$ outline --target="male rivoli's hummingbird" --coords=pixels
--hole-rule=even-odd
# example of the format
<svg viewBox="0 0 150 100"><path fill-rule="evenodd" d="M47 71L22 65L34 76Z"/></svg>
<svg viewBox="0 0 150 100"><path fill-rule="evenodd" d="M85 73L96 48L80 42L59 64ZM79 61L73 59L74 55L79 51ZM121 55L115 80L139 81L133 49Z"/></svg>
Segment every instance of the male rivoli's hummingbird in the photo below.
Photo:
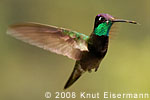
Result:
<svg viewBox="0 0 150 100"><path fill-rule="evenodd" d="M67 29L63 28L59 28L54 26L41 24L37 23L30 23L17 24L10 26L7 32L9 34L13 36L18 39L22 40L28 43L39 47L52 52L66 56L76 61L73 71L71 75L64 88L65 89L72 85L84 72L89 71L90 73L91 69L93 69L97 70L102 60L106 54L108 48L109 34L110 29L113 24L117 22L123 22L137 24L135 21L132 21L120 19L116 19L110 15L108 14L98 14L95 19L95 21L93 31L90 36Z"/></svg>

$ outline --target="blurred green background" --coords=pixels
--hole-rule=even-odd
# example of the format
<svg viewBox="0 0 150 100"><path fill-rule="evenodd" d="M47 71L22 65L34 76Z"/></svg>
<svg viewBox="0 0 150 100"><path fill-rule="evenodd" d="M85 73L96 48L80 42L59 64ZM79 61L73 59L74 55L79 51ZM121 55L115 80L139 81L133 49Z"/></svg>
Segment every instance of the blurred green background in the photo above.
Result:
<svg viewBox="0 0 150 100"><path fill-rule="evenodd" d="M98 71L97 72L89 73L84 74L77 82L66 91L73 91L77 93L83 91L92 93L93 92L99 92L101 100L103 99L103 93L108 91L114 93L150 93L150 28L149 30L150 22L150 0L0 0L0 100L42 100L46 99L44 96L45 92L48 91L52 93L59 91L63 91L63 88L71 73L73 69L75 61L71 60L66 57L58 55L30 45L18 40L17 40L6 34L6 31L9 25L12 24L22 22L35 22L54 25L56 26L68 28L88 35L92 32L94 21L95 16L100 13L107 13L119 18L134 20L140 23L142 25L135 25L122 23L116 24L118 30L112 34L112 38L110 41L108 53L102 62ZM50 100L55 100L53 96ZM80 97L75 100L80 100ZM90 98L85 100L91 100Z"/></svg>

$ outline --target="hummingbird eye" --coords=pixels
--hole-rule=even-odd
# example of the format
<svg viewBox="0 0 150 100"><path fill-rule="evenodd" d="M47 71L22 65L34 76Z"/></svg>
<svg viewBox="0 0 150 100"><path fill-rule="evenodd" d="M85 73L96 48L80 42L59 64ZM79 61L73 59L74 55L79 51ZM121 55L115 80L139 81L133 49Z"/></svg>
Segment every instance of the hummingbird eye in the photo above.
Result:
<svg viewBox="0 0 150 100"><path fill-rule="evenodd" d="M99 17L99 21L103 21L101 22L105 21L105 18L101 16Z"/></svg>

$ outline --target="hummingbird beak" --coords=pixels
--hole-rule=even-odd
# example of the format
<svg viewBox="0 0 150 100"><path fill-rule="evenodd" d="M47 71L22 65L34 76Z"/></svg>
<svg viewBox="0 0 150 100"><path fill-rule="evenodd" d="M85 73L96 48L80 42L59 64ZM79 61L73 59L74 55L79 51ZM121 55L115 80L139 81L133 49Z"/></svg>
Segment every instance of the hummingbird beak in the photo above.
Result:
<svg viewBox="0 0 150 100"><path fill-rule="evenodd" d="M112 22L123 22L127 23L138 24L136 21L133 21L121 19L113 19Z"/></svg>

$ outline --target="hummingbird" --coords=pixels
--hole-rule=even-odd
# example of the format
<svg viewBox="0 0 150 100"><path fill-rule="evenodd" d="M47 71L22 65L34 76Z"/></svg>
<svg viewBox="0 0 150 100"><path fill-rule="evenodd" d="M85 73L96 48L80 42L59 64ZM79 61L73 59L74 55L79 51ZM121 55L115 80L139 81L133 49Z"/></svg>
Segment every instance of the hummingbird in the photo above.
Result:
<svg viewBox="0 0 150 100"><path fill-rule="evenodd" d="M121 19L117 19L112 16L111 15L102 13L103 14L99 14L95 17L95 21L94 26L92 33L88 36L84 34L68 29L63 28L50 25L41 24L32 22L27 22L19 24L14 24L9 26L7 33L15 37L16 38L28 43L52 52L58 54L66 56L71 59L76 60L75 65L72 73L65 85L63 89L66 89L71 86L74 82L78 80L83 73L87 72L91 72L93 68L96 72L101 62L107 53L109 41L109 34L111 27L114 23L121 22L136 24L137 24L137 22L128 20Z"/></svg>

